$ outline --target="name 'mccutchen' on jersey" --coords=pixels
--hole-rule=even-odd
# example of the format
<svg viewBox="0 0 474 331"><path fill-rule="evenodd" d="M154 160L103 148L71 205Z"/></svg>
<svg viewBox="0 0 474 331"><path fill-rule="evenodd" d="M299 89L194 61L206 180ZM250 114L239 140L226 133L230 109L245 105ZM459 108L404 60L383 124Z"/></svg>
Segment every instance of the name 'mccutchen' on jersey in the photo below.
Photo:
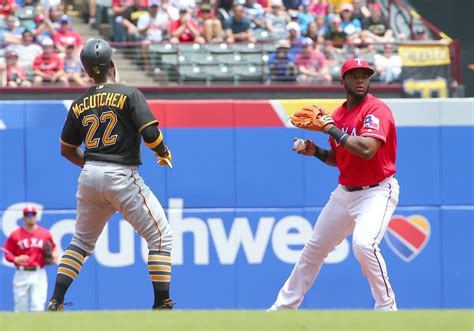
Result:
<svg viewBox="0 0 474 331"><path fill-rule="evenodd" d="M150 125L158 125L158 121L151 112L144 96L138 89L119 84L107 83L91 87L73 102L69 110L61 136L60 143L72 147L80 147L83 142L85 146L84 157L86 161L102 161L130 165L141 165L140 149L141 137L140 132Z"/></svg>

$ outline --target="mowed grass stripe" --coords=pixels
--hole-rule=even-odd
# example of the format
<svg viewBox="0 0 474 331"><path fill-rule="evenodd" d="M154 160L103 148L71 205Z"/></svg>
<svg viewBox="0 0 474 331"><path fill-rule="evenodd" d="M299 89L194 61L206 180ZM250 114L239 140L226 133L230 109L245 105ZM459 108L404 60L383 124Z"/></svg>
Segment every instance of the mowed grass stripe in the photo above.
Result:
<svg viewBox="0 0 474 331"><path fill-rule="evenodd" d="M0 330L5 331L21 331L25 330L44 331L142 331L161 330L179 331L183 330L208 331L241 331L248 330L283 331L310 330L379 331L386 330L409 331L436 330L467 331L474 330L474 310L414 310L391 313L368 311L341 310L335 311L320 310L314 311L309 310L274 312L270 313L262 311L182 311L104 311L49 313L0 313Z"/></svg>

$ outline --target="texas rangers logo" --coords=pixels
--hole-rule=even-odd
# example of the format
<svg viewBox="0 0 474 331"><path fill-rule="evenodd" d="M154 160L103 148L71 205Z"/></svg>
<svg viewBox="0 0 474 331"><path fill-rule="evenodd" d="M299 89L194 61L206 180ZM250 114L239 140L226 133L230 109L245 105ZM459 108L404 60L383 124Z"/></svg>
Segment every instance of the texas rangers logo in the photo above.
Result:
<svg viewBox="0 0 474 331"><path fill-rule="evenodd" d="M378 130L379 128L380 119L373 115L367 115L364 120L364 125L362 126Z"/></svg>
<svg viewBox="0 0 474 331"><path fill-rule="evenodd" d="M429 240L431 232L429 221L424 216L418 215L412 215L408 217L398 215L394 215L390 222L385 236L385 240L388 245L396 255L406 262L412 261L424 248Z"/></svg>

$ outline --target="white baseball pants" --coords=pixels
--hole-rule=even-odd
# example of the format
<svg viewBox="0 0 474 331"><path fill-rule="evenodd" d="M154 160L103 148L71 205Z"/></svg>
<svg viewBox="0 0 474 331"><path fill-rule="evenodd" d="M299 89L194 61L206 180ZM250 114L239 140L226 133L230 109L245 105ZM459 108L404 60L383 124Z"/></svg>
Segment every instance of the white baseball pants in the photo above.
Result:
<svg viewBox="0 0 474 331"><path fill-rule="evenodd" d="M353 251L362 268L363 274L367 277L375 303L374 310L397 311L395 296L389 281L386 264L380 252L379 244L385 233L392 215L398 203L399 191L398 181L392 177L388 177L376 187L352 192L348 192L340 185L332 192L330 198L318 218L311 237L305 246L290 276L279 293L276 301L269 310L297 309L302 302L305 295L315 280L327 255L350 234L353 233L352 242Z"/></svg>
<svg viewBox="0 0 474 331"><path fill-rule="evenodd" d="M14 308L14 312L44 311L47 298L47 275L45 269L43 268L34 271L30 271L16 270L13 280Z"/></svg>

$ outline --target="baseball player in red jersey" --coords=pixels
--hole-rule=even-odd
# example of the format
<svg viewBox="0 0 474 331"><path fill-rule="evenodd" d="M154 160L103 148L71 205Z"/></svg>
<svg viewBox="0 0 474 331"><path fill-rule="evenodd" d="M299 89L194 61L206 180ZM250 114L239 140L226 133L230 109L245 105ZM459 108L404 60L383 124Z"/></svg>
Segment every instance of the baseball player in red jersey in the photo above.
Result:
<svg viewBox="0 0 474 331"><path fill-rule="evenodd" d="M54 263L56 259L56 246L49 231L42 227L37 225L37 210L33 207L25 207L23 211L24 219L24 226L19 228L11 233L4 244L3 249L6 260L15 264L16 270L13 280L14 308L15 312L39 311L43 311L45 307L47 296L47 276L44 267L48 264ZM47 262L45 258L45 250L51 250L52 259Z"/></svg>
<svg viewBox="0 0 474 331"><path fill-rule="evenodd" d="M352 249L361 266L363 273L368 279L375 302L374 310L397 311L395 296L388 277L386 264L380 252L379 245L398 202L399 190L398 182L393 176L395 172L396 148L396 131L394 119L390 108L380 100L369 93L370 77L374 71L365 60L358 58L347 60L342 66L340 83L345 88L346 100L333 114L320 131L329 135L330 149L326 150L316 145L310 140L306 140L305 149L297 153L309 156L314 156L328 165L338 167L340 172L339 184L331 194L329 200L319 215L311 237L305 246L290 276L280 291L276 300L269 310L297 309L317 276L327 255L352 232Z"/></svg>

